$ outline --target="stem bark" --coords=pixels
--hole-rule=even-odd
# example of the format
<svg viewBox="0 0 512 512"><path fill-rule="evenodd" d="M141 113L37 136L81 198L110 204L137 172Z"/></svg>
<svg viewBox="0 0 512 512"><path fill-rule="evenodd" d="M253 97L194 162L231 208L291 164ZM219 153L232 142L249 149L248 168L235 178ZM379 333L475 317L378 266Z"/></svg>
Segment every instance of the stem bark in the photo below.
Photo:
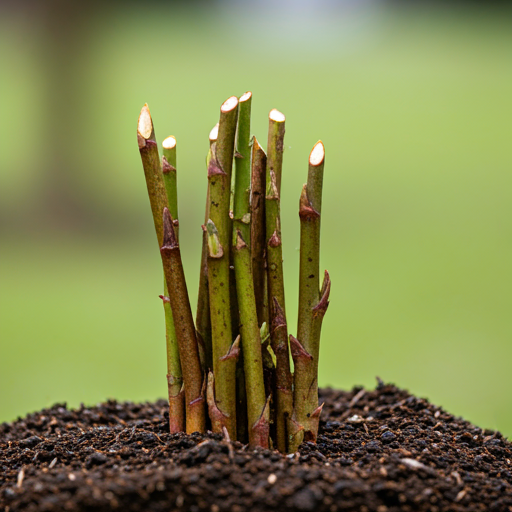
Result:
<svg viewBox="0 0 512 512"><path fill-rule="evenodd" d="M266 175L266 200L265 205L267 248L267 273L271 323L271 345L276 357L276 391L275 395L276 405L276 443L278 450L283 453L287 452L287 422L292 412L293 403L292 388L285 309L285 301L282 259L282 245L280 221L280 193L285 126L285 116L281 113L274 109L269 113L269 124Z"/></svg>
<svg viewBox="0 0 512 512"><path fill-rule="evenodd" d="M223 416L223 423L232 439L236 439L236 358L230 355L233 341L231 323L230 298L230 249L231 221L229 215L232 164L234 147L238 101L237 97L231 97L222 106L217 140L211 147L211 156L208 163L209 201L209 219L207 223L209 252L208 259L208 278L212 336L214 386L216 406Z"/></svg>

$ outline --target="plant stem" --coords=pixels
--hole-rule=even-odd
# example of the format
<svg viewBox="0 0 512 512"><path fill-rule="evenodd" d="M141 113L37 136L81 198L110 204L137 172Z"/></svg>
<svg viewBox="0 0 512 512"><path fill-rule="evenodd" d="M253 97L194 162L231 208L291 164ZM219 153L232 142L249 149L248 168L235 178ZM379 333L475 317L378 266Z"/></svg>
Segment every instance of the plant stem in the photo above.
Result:
<svg viewBox="0 0 512 512"><path fill-rule="evenodd" d="M236 152L235 157L235 178L233 208L234 232L233 240L236 245L236 230L240 230L242 237L246 244L250 244L250 225L251 221L250 204L251 168L250 126L252 93L248 92L240 97L239 104Z"/></svg>
<svg viewBox="0 0 512 512"><path fill-rule="evenodd" d="M231 303L231 315L233 330L233 335L242 334L241 325L243 321L240 309L239 288L236 276L236 234L239 229L243 239L250 243L250 190L251 168L250 123L252 96L252 92L247 92L239 98L235 159L235 168L232 181L233 197L233 243L230 256L232 270L230 277ZM238 440L245 442L250 434L250 417L248 420L248 398L247 393L251 391L244 372L245 364L245 354L243 349L237 365L237 430ZM245 344L242 336L242 346Z"/></svg>
<svg viewBox="0 0 512 512"><path fill-rule="evenodd" d="M205 407L203 386L205 381L200 362L196 335L180 253L179 244L174 231L172 218L166 206L163 212L164 233L163 244L160 250L168 289L173 291L169 297L175 326L184 381L186 406L186 433L197 432L205 432Z"/></svg>
<svg viewBox="0 0 512 512"><path fill-rule="evenodd" d="M162 143L163 148L162 169L164 184L168 200L169 210L171 216L174 220L174 230L177 238L179 239L178 207L177 192L176 146L176 140L174 136L169 136Z"/></svg>
<svg viewBox="0 0 512 512"><path fill-rule="evenodd" d="M208 164L209 196L209 219L207 223L209 256L208 257L208 277L212 334L213 366L215 381L215 396L216 404L223 416L223 423L232 439L236 439L236 359L229 356L233 340L232 336L230 304L230 275L229 262L231 226L229 211L232 162L233 158L238 100L234 95L222 104L217 141L211 147L211 157Z"/></svg>
<svg viewBox="0 0 512 512"><path fill-rule="evenodd" d="M212 348L212 339L210 309L208 279L208 239L206 226L209 216L209 186L207 189L207 196L205 208L205 219L202 228L202 246L200 272L196 316L196 328L198 336L198 341L204 352L204 366L206 371L213 369ZM218 133L218 122L210 132L209 137L210 148L217 139ZM210 149L207 158L207 167L211 156L211 151Z"/></svg>
<svg viewBox="0 0 512 512"><path fill-rule="evenodd" d="M327 307L330 288L330 279L326 271L322 290L320 290L320 271L319 267L320 247L320 227L324 162L325 152L323 144L320 140L310 153L307 185L303 187L300 200L299 213L301 223L299 301L297 338L292 340L292 355L295 363L294 382L294 405L293 420L301 434L295 435L295 449L302 440L316 441L319 415L318 406L318 363L321 323Z"/></svg>
<svg viewBox="0 0 512 512"><path fill-rule="evenodd" d="M209 370L207 382L207 398L209 417L212 424L212 431L217 433L222 432L225 427L226 429L226 415L218 408L215 393L215 380L213 372ZM239 345L240 341L240 336L238 336L231 346L229 351L224 358L226 360L233 360L236 362L240 353Z"/></svg>
<svg viewBox="0 0 512 512"><path fill-rule="evenodd" d="M320 252L320 229L324 160L324 148L322 142L318 142L311 152L309 159L308 177L307 184L303 186L299 206L299 213L301 229L300 246L299 306L298 313L298 319L297 338L314 359L318 359L318 348L319 340L312 338L312 327L313 315L312 308L319 302L320 284L319 266Z"/></svg>
<svg viewBox="0 0 512 512"><path fill-rule="evenodd" d="M238 99L238 107L234 157L235 157L235 169L231 176L230 205L230 223L231 229L230 234L234 233L233 228L235 224L245 232L250 229L250 216L246 215L243 219L239 212L245 210L245 204L249 201L250 187L250 176L248 184L246 168L251 165L244 156L249 148L249 160L250 158L250 150L248 144L250 137L250 119L252 96L252 92L247 92ZM244 432L238 432L238 438L242 439L247 436L245 424L247 423L245 393L239 393L245 389L242 355L237 364L237 390L239 390L237 401L237 424L243 427ZM230 246L230 295L232 336L236 337L240 332L239 328L240 322L235 278L233 246ZM238 193L238 199L235 198L236 187L245 190L246 194ZM237 150L241 148L242 154Z"/></svg>
<svg viewBox="0 0 512 512"><path fill-rule="evenodd" d="M249 440L248 427L247 403L246 386L244 370L244 357L241 350L236 363L236 387L237 391L236 404L237 440L244 444L248 444Z"/></svg>
<svg viewBox="0 0 512 512"><path fill-rule="evenodd" d="M178 343L176 335L166 280L164 278L164 300L163 300L166 335L167 367L167 371L169 406L169 424L171 433L185 431L185 415L183 382ZM171 215L174 220L174 228L177 240L179 240L178 211L177 200L176 143L176 139L170 135L163 142L162 173L168 201L168 207Z"/></svg>
<svg viewBox="0 0 512 512"><path fill-rule="evenodd" d="M138 122L137 136L139 149L145 174L146 182L159 248L163 245L163 225L162 216L163 208L167 206L168 202L167 195L165 188L153 125L149 109L146 103L141 111Z"/></svg>
<svg viewBox="0 0 512 512"><path fill-rule="evenodd" d="M239 99L239 107L237 137L237 152L235 156L235 175L233 208L234 212L233 233L233 246L232 251L235 270L235 282L241 333L243 366L240 370L239 380L245 379L245 391L243 403L238 404L243 407L247 415L249 443L252 447L264 442L264 446L268 446L268 436L269 424L262 420L266 402L263 374L260 333L257 315L251 266L250 239L251 214L250 208L251 164L250 129L250 121L252 93L248 92Z"/></svg>
<svg viewBox="0 0 512 512"><path fill-rule="evenodd" d="M270 345L270 326L265 322L260 328L260 337L262 341L261 349L263 368L263 375L265 390L265 395L270 398L269 405L269 414L272 419L270 436L274 439L276 438L275 425L275 408L276 370L274 361L275 357Z"/></svg>
<svg viewBox="0 0 512 512"><path fill-rule="evenodd" d="M265 205L266 217L267 261L267 271L269 302L271 306L271 344L276 357L276 442L278 450L284 453L287 449L287 442L286 423L292 412L293 399L292 394L292 376L291 378L285 311L284 283L282 261L282 246L280 222L280 192L285 124L285 116L280 112L274 109L269 113L269 124L266 175L266 201Z"/></svg>
<svg viewBox="0 0 512 512"><path fill-rule="evenodd" d="M276 434L276 442L278 450L284 453L288 452L288 423L292 415L293 407L292 382L292 376L290 370L288 343L287 324L285 314L280 305L279 301L274 296L272 299L272 313L271 338L272 350L275 356L275 412Z"/></svg>
<svg viewBox="0 0 512 512"><path fill-rule="evenodd" d="M294 376L294 410L291 419L288 424L289 428L289 451L296 451L303 440L316 442L320 417L323 405L318 406L318 358L315 360L296 338L290 335L290 342L295 371ZM313 337L320 339L321 325L328 306L331 283L329 273L325 271L319 302L313 309L313 320L311 326Z"/></svg>
<svg viewBox="0 0 512 512"><path fill-rule="evenodd" d="M268 304L268 294L266 288L267 283L265 249L266 244L265 221L265 184L266 162L266 154L254 136L252 147L251 190L250 210L251 214L251 244L250 244L252 264L252 270L256 304L258 317L258 324L261 326L264 322L269 323Z"/></svg>
<svg viewBox="0 0 512 512"><path fill-rule="evenodd" d="M163 243L163 229L162 214L164 207L168 206L168 201L153 125L150 112L146 103L141 111L138 121L137 134L138 144L145 176L159 249ZM183 382L180 361L176 351L176 340L172 315L169 304L164 300L164 312L166 324L167 378L169 402L169 424L171 433L185 430L182 386ZM167 287L165 283L164 288L164 297L168 296Z"/></svg>
<svg viewBox="0 0 512 512"><path fill-rule="evenodd" d="M185 403L184 387L178 346L168 291L167 284L164 279L164 295L159 296L163 300L166 336L167 368L168 399L169 401L169 429L170 433L184 432L186 428Z"/></svg>
<svg viewBox="0 0 512 512"><path fill-rule="evenodd" d="M241 231L237 228L234 256L238 303L240 314L241 327L240 325L246 389L248 425L249 427L249 444L254 447L260 443L265 436L263 431L266 427L267 439L264 446L268 447L268 436L269 424L260 421L266 406L266 400L263 373L262 355L260 331L258 323L251 267L251 257L250 250L243 239Z"/></svg>

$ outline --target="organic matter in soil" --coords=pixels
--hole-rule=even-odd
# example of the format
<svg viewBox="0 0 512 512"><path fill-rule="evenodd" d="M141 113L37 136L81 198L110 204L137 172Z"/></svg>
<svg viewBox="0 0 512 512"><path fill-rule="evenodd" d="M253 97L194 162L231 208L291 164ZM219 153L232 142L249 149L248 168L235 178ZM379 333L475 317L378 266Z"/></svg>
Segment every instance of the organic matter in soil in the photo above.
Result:
<svg viewBox="0 0 512 512"><path fill-rule="evenodd" d="M65 405L57 405L13 422L0 425L0 511L142 511L238 512L253 511L355 511L360 512L435 511L512 511L512 444L498 432L481 429L395 386L380 383L374 391L356 388L349 392L326 389L320 390L320 402L325 401L317 444L304 443L297 453L286 456L267 449L251 449L237 442L230 442L218 434L169 434L166 401L141 404L109 402L93 407L68 410Z"/></svg>

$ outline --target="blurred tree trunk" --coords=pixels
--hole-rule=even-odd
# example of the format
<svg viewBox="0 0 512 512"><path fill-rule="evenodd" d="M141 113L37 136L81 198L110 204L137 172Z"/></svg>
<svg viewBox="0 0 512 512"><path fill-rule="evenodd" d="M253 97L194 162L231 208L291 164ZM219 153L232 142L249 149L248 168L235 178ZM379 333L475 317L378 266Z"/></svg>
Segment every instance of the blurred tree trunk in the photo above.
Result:
<svg viewBox="0 0 512 512"><path fill-rule="evenodd" d="M38 17L35 21L41 32L41 45L39 49L45 73L41 87L44 94L46 110L45 122L46 132L42 135L46 140L47 155L43 162L41 186L39 197L39 211L43 216L44 222L57 229L69 229L84 228L91 217L91 205L86 204L81 184L87 171L84 167L84 159L80 156L91 149L85 147L87 140L81 141L84 132L76 129L81 124L80 119L83 113L87 82L82 75L84 71L84 62L91 36L91 21L98 12L96 8L100 5L95 1L85 2L75 2L67 0L48 0L44 2L37 1L32 2L33 14Z"/></svg>

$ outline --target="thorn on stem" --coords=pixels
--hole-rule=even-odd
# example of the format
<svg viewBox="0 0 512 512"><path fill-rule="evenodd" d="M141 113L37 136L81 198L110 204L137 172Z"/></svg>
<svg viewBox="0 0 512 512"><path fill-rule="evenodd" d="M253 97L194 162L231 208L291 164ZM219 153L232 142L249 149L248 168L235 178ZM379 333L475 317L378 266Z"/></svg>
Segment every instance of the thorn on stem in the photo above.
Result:
<svg viewBox="0 0 512 512"><path fill-rule="evenodd" d="M277 231L278 230L275 230L268 242L268 245L273 248L279 247L282 244L281 239Z"/></svg>
<svg viewBox="0 0 512 512"><path fill-rule="evenodd" d="M220 164L217 159L214 149L214 146L212 146L212 155L208 163L208 178L212 177L216 175L226 175L225 171L222 168Z"/></svg>
<svg viewBox="0 0 512 512"><path fill-rule="evenodd" d="M177 249L179 246L174 230L172 217L167 207L164 207L163 212L163 225L164 231L163 240L163 244L161 248L161 252L165 252L166 250L170 250Z"/></svg>
<svg viewBox="0 0 512 512"><path fill-rule="evenodd" d="M309 422L308 420L309 427L304 433L304 441L316 443L319 424L320 417L324 404L323 403L315 409L309 416Z"/></svg>
<svg viewBox="0 0 512 512"><path fill-rule="evenodd" d="M255 439L254 438L255 444L264 448L268 448L269 446L270 415L270 401L271 397L268 396L259 418L251 428L253 432Z"/></svg>
<svg viewBox="0 0 512 512"><path fill-rule="evenodd" d="M240 352L240 335L238 335L235 340L232 344L227 354L226 354L220 358L220 361L225 361L229 359L233 359L237 360L239 356Z"/></svg>
<svg viewBox="0 0 512 512"><path fill-rule="evenodd" d="M163 174L167 174L171 172L176 172L176 168L169 163L165 156L163 156L162 159L162 172Z"/></svg>
<svg viewBox="0 0 512 512"><path fill-rule="evenodd" d="M290 344L290 349L292 356L293 361L295 362L300 359L313 360L313 356L307 352L303 346L297 338L290 334L289 336Z"/></svg>
<svg viewBox="0 0 512 512"><path fill-rule="evenodd" d="M247 247L247 245L243 238L241 231L237 228L236 250L240 250Z"/></svg>
<svg viewBox="0 0 512 512"><path fill-rule="evenodd" d="M218 407L215 399L214 382L215 381L213 372L209 371L208 375L207 386L207 397L208 411L210 419L212 423L212 430L217 433L222 432L226 422L228 416L223 413Z"/></svg>
<svg viewBox="0 0 512 512"><path fill-rule="evenodd" d="M315 219L320 217L320 213L312 207L307 195L307 186L308 185L304 184L302 190L300 198L299 207L299 217L302 219Z"/></svg>
<svg viewBox="0 0 512 512"><path fill-rule="evenodd" d="M273 307L272 328L272 332L281 327L287 327L286 317L284 312L276 297L272 297Z"/></svg>
<svg viewBox="0 0 512 512"><path fill-rule="evenodd" d="M331 282L329 274L327 269L324 274L324 278L322 286L320 293L321 294L320 299L317 305L313 309L314 314L317 316L321 316L325 315L327 309L329 304L329 298L331 287Z"/></svg>

